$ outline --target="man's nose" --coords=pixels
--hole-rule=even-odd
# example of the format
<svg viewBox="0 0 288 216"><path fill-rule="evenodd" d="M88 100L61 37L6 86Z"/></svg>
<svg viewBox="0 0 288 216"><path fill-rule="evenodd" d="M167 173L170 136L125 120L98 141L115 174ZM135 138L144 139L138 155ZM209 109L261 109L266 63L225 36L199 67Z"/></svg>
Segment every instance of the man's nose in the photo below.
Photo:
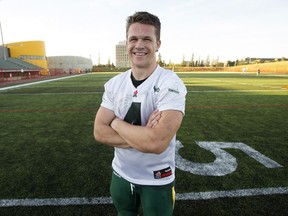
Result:
<svg viewBox="0 0 288 216"><path fill-rule="evenodd" d="M139 49L145 48L144 47L144 41L142 39L138 39L140 40L137 40L136 45L135 47Z"/></svg>

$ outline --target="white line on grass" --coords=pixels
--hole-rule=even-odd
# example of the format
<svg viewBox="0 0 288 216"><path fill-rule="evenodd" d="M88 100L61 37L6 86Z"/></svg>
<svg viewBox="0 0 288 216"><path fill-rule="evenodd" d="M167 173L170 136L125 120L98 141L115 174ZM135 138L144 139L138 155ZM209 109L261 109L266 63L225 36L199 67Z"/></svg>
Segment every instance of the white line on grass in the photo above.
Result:
<svg viewBox="0 0 288 216"><path fill-rule="evenodd" d="M68 76L57 78L52 79L37 81L35 82L22 84L11 86L0 88L0 91L3 91L11 89L23 87L27 86L32 85L43 83L54 81L65 79L81 76L86 75L88 74L81 74L79 75Z"/></svg>
<svg viewBox="0 0 288 216"><path fill-rule="evenodd" d="M92 91L90 92L50 92L34 93L13 93L9 94L9 96L26 95L40 96L45 95L74 95L95 94L103 94L103 91L96 91L92 92Z"/></svg>
<svg viewBox="0 0 288 216"><path fill-rule="evenodd" d="M0 200L0 207L8 207L31 206L62 206L81 205L85 205L112 204L112 200L111 197L101 197L83 198L79 198L75 197L73 198L58 198L36 199L6 199ZM243 197L250 196L269 195L284 194L288 194L288 187L280 187L276 188L263 188L245 189L225 191L198 192L184 193L176 195L176 200L204 200L220 198Z"/></svg>
<svg viewBox="0 0 288 216"><path fill-rule="evenodd" d="M227 83L231 84L232 82L232 84L243 85L257 87L267 88L274 89L282 89L282 88L269 85L253 84L252 83L240 82L229 81L214 79L207 79L206 77L206 80L215 81L213 82ZM203 78L198 78L201 79L205 79Z"/></svg>
<svg viewBox="0 0 288 216"><path fill-rule="evenodd" d="M177 194L176 200L204 200L220 198L230 197L242 197L249 196L266 195L287 194L288 194L288 187L281 187L277 188L263 188L245 189L235 190L225 191L221 191L201 192L195 192L189 193Z"/></svg>
<svg viewBox="0 0 288 216"><path fill-rule="evenodd" d="M275 92L283 91L287 91L287 89L280 89L278 90L206 90L208 91L203 90L199 91L200 90L196 90L186 91L189 93L236 93L255 92L272 92L277 91ZM13 93L8 95L41 95L39 96L46 95L69 95L94 94L103 94L103 91L93 91L89 92L51 92L33 93ZM1 88L0 90L1 92Z"/></svg>
<svg viewBox="0 0 288 216"><path fill-rule="evenodd" d="M242 93L247 92L272 92L276 91L274 92L281 91L287 91L287 89L273 89L269 90L191 90L186 92L191 93L239 93L244 92Z"/></svg>

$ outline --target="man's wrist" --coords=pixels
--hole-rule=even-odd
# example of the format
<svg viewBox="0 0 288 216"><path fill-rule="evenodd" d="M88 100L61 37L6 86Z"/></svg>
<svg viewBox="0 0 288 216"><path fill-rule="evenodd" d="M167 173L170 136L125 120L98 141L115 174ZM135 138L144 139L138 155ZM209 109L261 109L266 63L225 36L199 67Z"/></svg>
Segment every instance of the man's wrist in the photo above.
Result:
<svg viewBox="0 0 288 216"><path fill-rule="evenodd" d="M117 117L115 117L111 123L110 125L112 129L116 130L117 125L117 121L118 123L120 119Z"/></svg>

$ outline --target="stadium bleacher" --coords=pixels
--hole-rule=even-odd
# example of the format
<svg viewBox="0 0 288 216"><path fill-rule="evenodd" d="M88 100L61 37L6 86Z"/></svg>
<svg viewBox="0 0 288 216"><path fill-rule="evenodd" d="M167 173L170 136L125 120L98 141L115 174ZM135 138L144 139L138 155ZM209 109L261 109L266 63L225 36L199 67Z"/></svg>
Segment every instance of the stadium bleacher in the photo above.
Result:
<svg viewBox="0 0 288 216"><path fill-rule="evenodd" d="M13 70L18 71L22 69L32 71L39 71L43 69L43 68L40 67L30 63L23 61L19 59L13 58L7 58L5 59L0 59L0 70Z"/></svg>

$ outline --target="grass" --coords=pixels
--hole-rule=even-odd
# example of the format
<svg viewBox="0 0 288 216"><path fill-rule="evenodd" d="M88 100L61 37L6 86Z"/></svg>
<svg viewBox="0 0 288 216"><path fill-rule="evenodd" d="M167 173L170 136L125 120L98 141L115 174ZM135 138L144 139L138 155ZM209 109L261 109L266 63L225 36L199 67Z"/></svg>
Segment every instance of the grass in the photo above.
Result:
<svg viewBox="0 0 288 216"><path fill-rule="evenodd" d="M5 91L0 91L0 116L1 122L0 139L0 199L50 198L93 197L110 196L109 187L111 176L111 161L113 157L113 148L95 142L93 136L93 126L95 114L100 104L103 91L103 84L115 74L105 74L99 73L12 89ZM282 88L288 84L288 76L249 75L243 78L239 73L178 73L187 86L186 114L181 128L178 132L177 137L185 147L179 151L182 157L194 162L203 163L213 162L216 158L212 153L197 146L194 141L242 142L282 165L282 168L268 169L241 151L234 149L226 149L231 154L237 158L238 166L235 172L221 177L196 175L177 169L176 174L176 192L181 193L275 187L288 187L288 159L286 154L288 150L287 140L288 116L287 108L288 104L288 91ZM285 215L288 211L287 202L288 194L276 195L257 196L234 198L223 198L204 200L176 201L175 215L254 215ZM116 215L113 205L81 205L79 206L11 207L0 208L0 215Z"/></svg>

